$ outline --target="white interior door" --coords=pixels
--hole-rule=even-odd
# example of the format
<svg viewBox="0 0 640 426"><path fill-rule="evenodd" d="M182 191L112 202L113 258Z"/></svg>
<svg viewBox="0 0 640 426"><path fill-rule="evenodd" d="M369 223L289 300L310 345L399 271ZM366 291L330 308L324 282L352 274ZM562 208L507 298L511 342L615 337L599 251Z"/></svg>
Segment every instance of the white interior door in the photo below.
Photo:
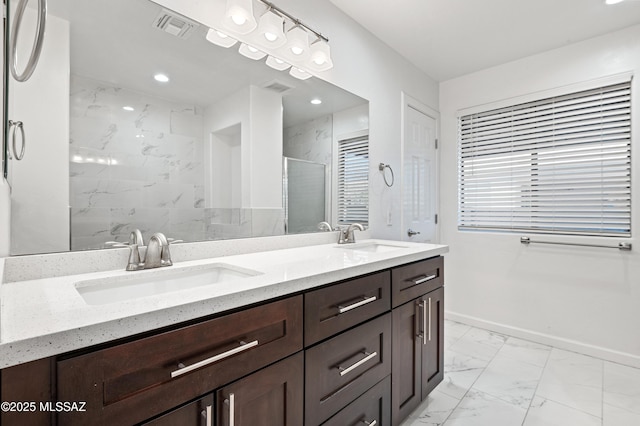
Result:
<svg viewBox="0 0 640 426"><path fill-rule="evenodd" d="M406 241L423 242L437 242L437 237L437 149L437 113L429 111L427 107L422 108L416 107L414 102L404 102L403 162L403 204L402 239Z"/></svg>

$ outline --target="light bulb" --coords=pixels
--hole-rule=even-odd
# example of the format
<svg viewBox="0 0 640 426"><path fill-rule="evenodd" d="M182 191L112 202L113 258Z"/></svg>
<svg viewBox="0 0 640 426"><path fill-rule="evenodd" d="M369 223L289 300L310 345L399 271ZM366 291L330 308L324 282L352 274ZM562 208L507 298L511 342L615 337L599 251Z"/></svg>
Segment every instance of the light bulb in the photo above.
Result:
<svg viewBox="0 0 640 426"><path fill-rule="evenodd" d="M241 15L232 15L231 18L235 24L239 25L240 26L244 25L247 21L246 17Z"/></svg>
<svg viewBox="0 0 640 426"><path fill-rule="evenodd" d="M278 37L277 35L269 32L265 32L264 35L265 39L266 39L271 42L276 41Z"/></svg>
<svg viewBox="0 0 640 426"><path fill-rule="evenodd" d="M291 52L296 55L299 55L303 53L304 51L305 50L297 46L293 46L292 48L291 46Z"/></svg>

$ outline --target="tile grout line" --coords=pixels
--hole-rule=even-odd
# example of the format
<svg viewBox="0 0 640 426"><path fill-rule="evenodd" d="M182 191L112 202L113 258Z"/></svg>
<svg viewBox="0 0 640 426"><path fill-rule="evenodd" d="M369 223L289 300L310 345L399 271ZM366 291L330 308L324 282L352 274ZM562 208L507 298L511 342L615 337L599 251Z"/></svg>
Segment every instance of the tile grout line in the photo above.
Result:
<svg viewBox="0 0 640 426"><path fill-rule="evenodd" d="M533 394L526 411L525 416L522 422L522 426L524 426L525 423L529 414L530 409L534 399L535 399L541 381L548 364L551 356L551 352L553 351L553 347L550 347L550 349L544 364L541 375L537 382L536 387Z"/></svg>
<svg viewBox="0 0 640 426"><path fill-rule="evenodd" d="M602 384L601 393L601 426L604 426L604 401L605 373L605 362L606 361L602 360L602 381L601 386Z"/></svg>
<svg viewBox="0 0 640 426"><path fill-rule="evenodd" d="M501 335L503 334L493 332L489 330L482 329L475 327L471 327L467 332L474 328L481 330L487 331L492 334L502 336L507 338L503 343L503 344L494 355L488 362L486 366L482 368L482 371L469 387L462 397L459 401L454 408L445 419L442 424L442 426L445 426L448 420L473 387L474 385L486 370L486 369L491 363L495 358L511 336ZM488 394L484 392L476 390L476 391L493 397L493 395Z"/></svg>

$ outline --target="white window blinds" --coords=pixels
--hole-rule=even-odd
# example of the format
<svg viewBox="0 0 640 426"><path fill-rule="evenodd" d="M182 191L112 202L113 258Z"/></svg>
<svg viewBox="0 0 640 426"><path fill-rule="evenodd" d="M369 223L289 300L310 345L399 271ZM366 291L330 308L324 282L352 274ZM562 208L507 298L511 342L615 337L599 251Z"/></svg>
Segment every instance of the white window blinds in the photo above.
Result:
<svg viewBox="0 0 640 426"><path fill-rule="evenodd" d="M604 87L459 117L459 192L458 223L460 229L465 229L600 236L630 236L631 218L631 82Z"/></svg>
<svg viewBox="0 0 640 426"><path fill-rule="evenodd" d="M338 141L338 181L337 206L338 224L344 224L358 223L363 224L368 224L368 171L369 165L368 142L368 136L353 138Z"/></svg>

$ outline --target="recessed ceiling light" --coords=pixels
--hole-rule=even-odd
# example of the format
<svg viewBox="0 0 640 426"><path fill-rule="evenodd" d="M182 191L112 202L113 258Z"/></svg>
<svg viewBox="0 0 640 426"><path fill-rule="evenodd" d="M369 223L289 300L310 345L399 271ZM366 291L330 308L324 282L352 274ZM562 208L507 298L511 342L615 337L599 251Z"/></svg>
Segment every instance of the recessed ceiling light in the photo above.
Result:
<svg viewBox="0 0 640 426"><path fill-rule="evenodd" d="M127 111L134 111L134 108L130 106L125 106L121 108L124 110Z"/></svg>
<svg viewBox="0 0 640 426"><path fill-rule="evenodd" d="M316 105L320 105L322 102L323 101L317 98L310 100L310 102L311 104Z"/></svg>
<svg viewBox="0 0 640 426"><path fill-rule="evenodd" d="M156 81L164 83L169 82L169 78L167 75L163 74L157 74L153 76Z"/></svg>

